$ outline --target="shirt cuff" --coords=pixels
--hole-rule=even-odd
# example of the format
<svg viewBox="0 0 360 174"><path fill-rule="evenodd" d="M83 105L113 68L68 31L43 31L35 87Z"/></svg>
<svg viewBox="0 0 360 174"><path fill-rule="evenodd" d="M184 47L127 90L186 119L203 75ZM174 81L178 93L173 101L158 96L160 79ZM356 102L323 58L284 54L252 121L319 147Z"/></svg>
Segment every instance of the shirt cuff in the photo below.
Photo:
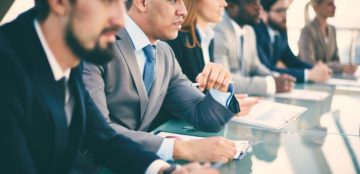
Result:
<svg viewBox="0 0 360 174"><path fill-rule="evenodd" d="M229 85L228 92L222 92L216 89L210 89L210 94L217 102L225 107L229 107L228 106L234 93L234 90L233 85L231 82Z"/></svg>
<svg viewBox="0 0 360 174"><path fill-rule="evenodd" d="M308 77L309 71L310 70L306 69L304 71L304 82L307 82L308 81Z"/></svg>
<svg viewBox="0 0 360 174"><path fill-rule="evenodd" d="M267 76L265 77L266 85L266 91L268 95L272 95L276 93L276 85L275 80L273 76Z"/></svg>
<svg viewBox="0 0 360 174"><path fill-rule="evenodd" d="M175 143L175 139L169 138L165 138L162 142L158 151L157 150L157 155L162 159L166 161L171 160L173 160L173 148Z"/></svg>
<svg viewBox="0 0 360 174"><path fill-rule="evenodd" d="M148 167L145 172L145 174L158 174L161 168L166 167L170 167L170 164L169 164L162 160L156 160L152 162Z"/></svg>

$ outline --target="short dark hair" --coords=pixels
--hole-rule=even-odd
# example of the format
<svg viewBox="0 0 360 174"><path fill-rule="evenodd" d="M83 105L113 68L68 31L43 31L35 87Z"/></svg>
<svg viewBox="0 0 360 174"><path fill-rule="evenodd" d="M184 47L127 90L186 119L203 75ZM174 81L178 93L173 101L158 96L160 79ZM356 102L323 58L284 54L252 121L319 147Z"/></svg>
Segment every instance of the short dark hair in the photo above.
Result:
<svg viewBox="0 0 360 174"><path fill-rule="evenodd" d="M229 4L230 3L238 5L240 0L227 0L225 1Z"/></svg>
<svg viewBox="0 0 360 174"><path fill-rule="evenodd" d="M261 4L264 10L268 12L270 11L272 6L278 1L276 0L261 0Z"/></svg>
<svg viewBox="0 0 360 174"><path fill-rule="evenodd" d="M48 16L50 11L50 9L49 5L48 0L35 0L35 8L37 21L38 19L40 22L45 20ZM77 1L75 0L69 0L70 3L73 4Z"/></svg>
<svg viewBox="0 0 360 174"><path fill-rule="evenodd" d="M127 9L128 10L129 10L133 2L133 0L126 0L125 4Z"/></svg>

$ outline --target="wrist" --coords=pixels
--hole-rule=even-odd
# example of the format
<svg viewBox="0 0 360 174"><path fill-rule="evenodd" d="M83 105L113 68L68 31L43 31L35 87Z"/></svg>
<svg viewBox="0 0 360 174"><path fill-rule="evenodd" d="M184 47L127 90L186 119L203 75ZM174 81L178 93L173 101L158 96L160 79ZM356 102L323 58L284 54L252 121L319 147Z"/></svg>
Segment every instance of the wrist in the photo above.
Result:
<svg viewBox="0 0 360 174"><path fill-rule="evenodd" d="M188 141L180 140L176 140L174 144L173 153L173 159L175 160L184 159L188 159L189 155L190 157L189 153L190 153L188 149L189 143Z"/></svg>

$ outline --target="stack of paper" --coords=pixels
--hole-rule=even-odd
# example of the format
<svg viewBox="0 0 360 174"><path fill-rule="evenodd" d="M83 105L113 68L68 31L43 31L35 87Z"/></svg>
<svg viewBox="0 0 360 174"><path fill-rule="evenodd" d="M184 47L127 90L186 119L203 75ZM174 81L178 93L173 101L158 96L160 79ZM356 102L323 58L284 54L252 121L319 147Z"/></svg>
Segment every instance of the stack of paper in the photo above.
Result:
<svg viewBox="0 0 360 174"><path fill-rule="evenodd" d="M309 100L321 101L323 100L330 94L326 92L317 91L303 90L295 89L288 93L281 93L275 94L275 97L278 98L288 98L292 99Z"/></svg>
<svg viewBox="0 0 360 174"><path fill-rule="evenodd" d="M232 121L238 122L251 125L268 128L275 129L280 129L284 126L290 121L295 119L308 109L305 109L307 108L291 105L278 103L274 102L266 101L261 101L261 102L257 104L253 107L248 115L244 116L237 116L232 119Z"/></svg>
<svg viewBox="0 0 360 174"><path fill-rule="evenodd" d="M333 85L343 86L356 87L360 87L360 81L350 80L344 79L340 79L332 78L326 82L326 84Z"/></svg>
<svg viewBox="0 0 360 174"><path fill-rule="evenodd" d="M232 140L236 145L237 152L235 156L234 155L234 159L240 159L244 158L247 152L251 146L251 142L248 140L242 140L244 141L238 140ZM167 132L160 132L156 135L163 137L164 138L172 138L184 140L188 140L201 139L205 137L201 137L186 135L173 133Z"/></svg>

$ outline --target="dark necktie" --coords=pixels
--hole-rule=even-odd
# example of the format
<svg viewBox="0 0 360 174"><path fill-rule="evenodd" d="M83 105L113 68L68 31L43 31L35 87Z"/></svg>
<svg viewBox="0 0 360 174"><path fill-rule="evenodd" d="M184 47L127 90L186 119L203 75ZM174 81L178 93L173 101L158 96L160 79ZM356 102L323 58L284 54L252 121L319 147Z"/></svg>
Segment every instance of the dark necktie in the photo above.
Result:
<svg viewBox="0 0 360 174"><path fill-rule="evenodd" d="M244 35L241 35L240 38L240 60L241 72L243 75L245 71L244 67L245 69L244 64Z"/></svg>
<svg viewBox="0 0 360 174"><path fill-rule="evenodd" d="M65 104L66 92L66 85L67 81L66 83L66 78L65 77L61 78L61 79L57 81L57 84L59 88L59 92L61 100L62 103Z"/></svg>
<svg viewBox="0 0 360 174"><path fill-rule="evenodd" d="M275 56L275 50L278 48L279 42L280 37L279 34L275 34L274 39L274 41L271 48L271 60L275 60L276 59Z"/></svg>
<svg viewBox="0 0 360 174"><path fill-rule="evenodd" d="M148 45L147 46L143 48L146 58L145 67L144 65L143 79L146 90L148 95L155 79L155 50L154 46Z"/></svg>

